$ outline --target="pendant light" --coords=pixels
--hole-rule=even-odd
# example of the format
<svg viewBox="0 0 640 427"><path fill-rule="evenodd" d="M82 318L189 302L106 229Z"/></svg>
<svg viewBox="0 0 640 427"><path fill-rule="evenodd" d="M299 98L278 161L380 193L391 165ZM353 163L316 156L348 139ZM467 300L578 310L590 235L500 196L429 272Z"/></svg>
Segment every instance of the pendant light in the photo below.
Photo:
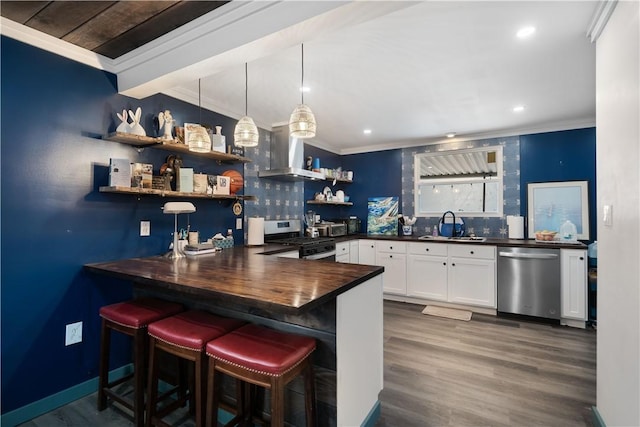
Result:
<svg viewBox="0 0 640 427"><path fill-rule="evenodd" d="M245 64L245 116L240 119L236 125L234 132L234 145L242 147L257 147L259 140L259 132L252 118L248 116L248 67L246 62Z"/></svg>
<svg viewBox="0 0 640 427"><path fill-rule="evenodd" d="M201 82L199 78L198 83L198 92L199 114L200 118L199 121L199 125L190 130L187 138L187 142L189 151L198 152L202 153L211 151L211 140L205 128L201 124L202 120L201 105Z"/></svg>
<svg viewBox="0 0 640 427"><path fill-rule="evenodd" d="M301 92L301 104L297 106L291 114L289 124L290 136L297 137L303 139L315 137L316 133L316 119L311 109L306 105L304 103L304 44L302 44L302 69Z"/></svg>

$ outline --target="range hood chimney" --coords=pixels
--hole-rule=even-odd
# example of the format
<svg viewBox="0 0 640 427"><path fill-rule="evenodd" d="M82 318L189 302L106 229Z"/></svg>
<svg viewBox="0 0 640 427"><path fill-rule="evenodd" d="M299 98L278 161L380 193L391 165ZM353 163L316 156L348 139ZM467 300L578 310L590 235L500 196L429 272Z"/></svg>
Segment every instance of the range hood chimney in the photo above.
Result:
<svg viewBox="0 0 640 427"><path fill-rule="evenodd" d="M270 169L257 172L259 178L267 178L284 181L321 180L325 179L324 174L308 170L304 168L305 163L304 158L304 140L299 138L290 137L288 125L272 128Z"/></svg>

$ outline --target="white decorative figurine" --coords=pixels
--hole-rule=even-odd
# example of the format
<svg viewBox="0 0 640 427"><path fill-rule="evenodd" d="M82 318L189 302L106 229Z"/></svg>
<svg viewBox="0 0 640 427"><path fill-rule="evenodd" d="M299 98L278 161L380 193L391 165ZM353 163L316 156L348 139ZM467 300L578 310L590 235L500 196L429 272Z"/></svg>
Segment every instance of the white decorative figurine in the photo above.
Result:
<svg viewBox="0 0 640 427"><path fill-rule="evenodd" d="M141 136L146 136L146 133L144 129L140 124L141 114L141 109L142 108L138 107L135 113L131 110L129 110L129 115L132 120L130 133Z"/></svg>
<svg viewBox="0 0 640 427"><path fill-rule="evenodd" d="M160 112L158 116L159 126L159 130L164 133L161 138L167 140L173 140L172 131L174 120L172 117L170 110L165 110L164 112Z"/></svg>
<svg viewBox="0 0 640 427"><path fill-rule="evenodd" d="M128 122L128 118L126 109L122 109L122 114L118 113L116 113L118 118L123 122L117 127L116 132L123 133L130 133L130 125Z"/></svg>

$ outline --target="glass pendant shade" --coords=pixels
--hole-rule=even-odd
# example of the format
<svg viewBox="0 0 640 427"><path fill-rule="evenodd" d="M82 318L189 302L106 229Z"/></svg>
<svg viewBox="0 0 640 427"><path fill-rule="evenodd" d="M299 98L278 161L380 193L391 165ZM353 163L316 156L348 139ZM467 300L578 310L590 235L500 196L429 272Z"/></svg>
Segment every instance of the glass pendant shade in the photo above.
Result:
<svg viewBox="0 0 640 427"><path fill-rule="evenodd" d="M311 109L305 104L299 104L294 110L290 116L289 125L290 135L302 139L315 137L316 133L316 119Z"/></svg>
<svg viewBox="0 0 640 427"><path fill-rule="evenodd" d="M211 151L211 140L205 128L201 126L197 126L189 133L187 141L189 151L198 152L202 153Z"/></svg>
<svg viewBox="0 0 640 427"><path fill-rule="evenodd" d="M259 140L259 136L258 129L251 117L245 116L240 119L236 125L234 132L234 145L244 147L257 147Z"/></svg>

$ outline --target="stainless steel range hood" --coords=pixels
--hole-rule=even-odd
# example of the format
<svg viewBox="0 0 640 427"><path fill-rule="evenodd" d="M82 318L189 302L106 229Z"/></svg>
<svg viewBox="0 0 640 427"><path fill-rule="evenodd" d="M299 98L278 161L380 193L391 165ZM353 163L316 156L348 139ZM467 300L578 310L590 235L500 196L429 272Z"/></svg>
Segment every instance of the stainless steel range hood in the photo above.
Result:
<svg viewBox="0 0 640 427"><path fill-rule="evenodd" d="M304 150L304 139L289 137L289 127L286 125L273 128L272 132L271 145L270 170L258 171L258 177L286 181L319 180L325 179L324 174L305 169Z"/></svg>

